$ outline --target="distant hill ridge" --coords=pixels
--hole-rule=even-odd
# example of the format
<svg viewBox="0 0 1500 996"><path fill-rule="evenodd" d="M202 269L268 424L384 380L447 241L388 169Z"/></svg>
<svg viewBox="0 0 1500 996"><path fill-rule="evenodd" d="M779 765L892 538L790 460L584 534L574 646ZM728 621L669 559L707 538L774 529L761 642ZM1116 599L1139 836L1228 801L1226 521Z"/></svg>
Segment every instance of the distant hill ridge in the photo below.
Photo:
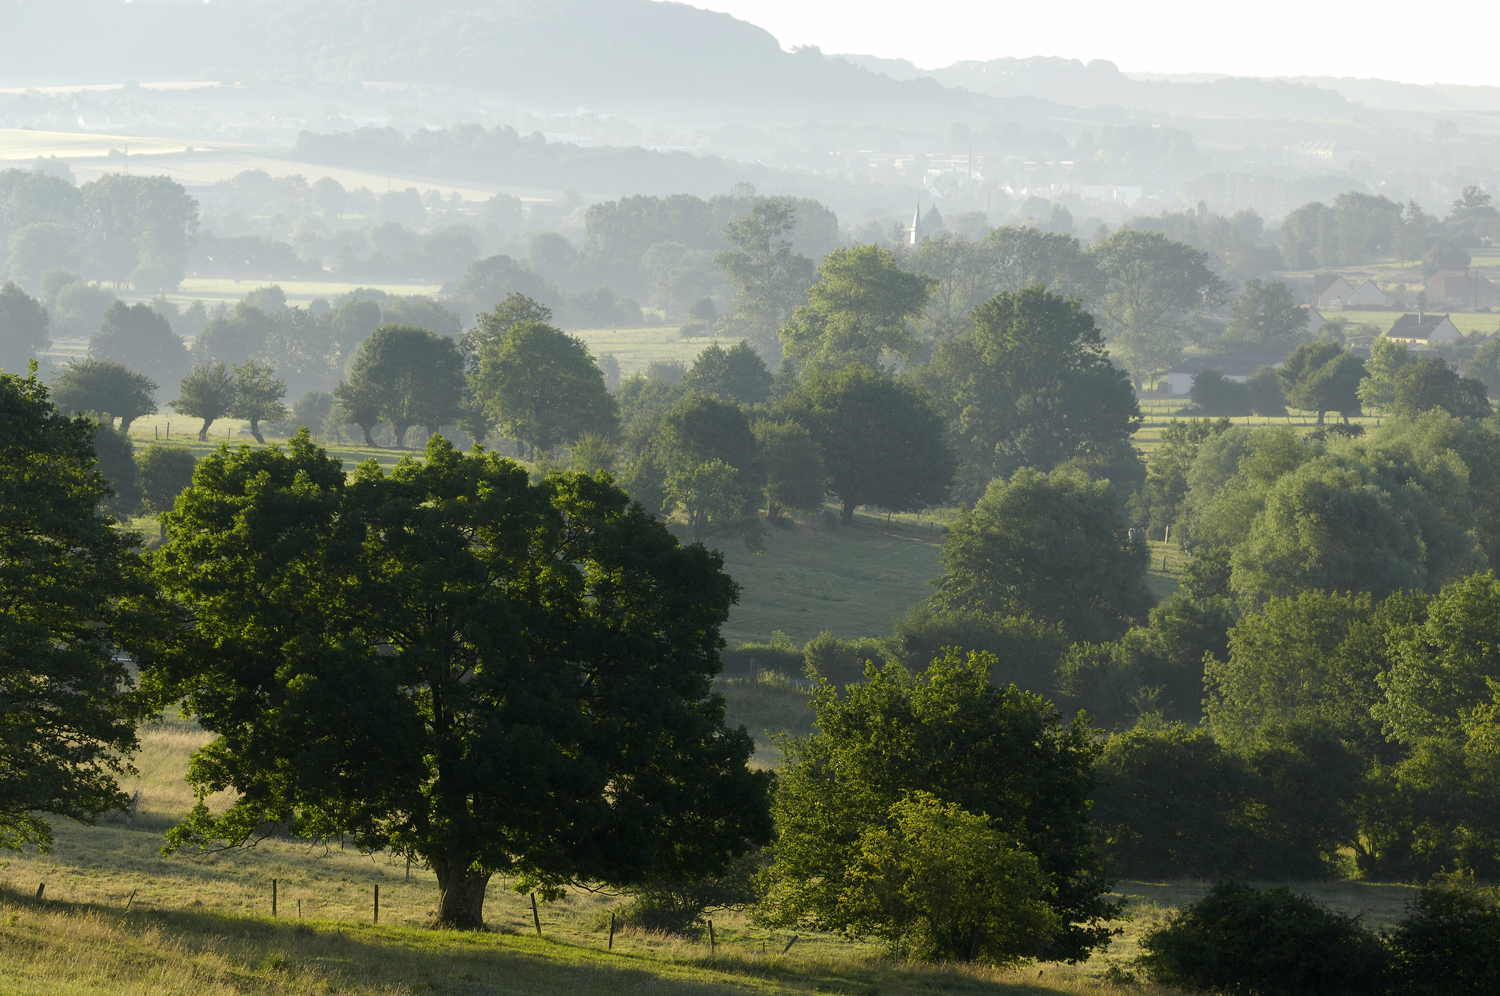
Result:
<svg viewBox="0 0 1500 996"><path fill-rule="evenodd" d="M217 0L0 0L0 23L6 27L6 57L0 61L0 85L13 87L121 82L128 79L224 79L309 85L382 81L464 90L539 110L629 113L646 107L727 111L796 107L801 113L861 115L878 106L886 117L913 113L916 107L974 108L976 99L1034 99L1082 109L1112 104L1145 111L1196 116L1349 120L1364 106L1423 111L1500 110L1500 87L1414 86L1381 80L1220 78L1200 79L1122 73L1113 62L1040 57L968 61L925 72L906 60L854 55L827 57L814 48L785 53L770 33L743 20L680 3L639 0Z"/></svg>

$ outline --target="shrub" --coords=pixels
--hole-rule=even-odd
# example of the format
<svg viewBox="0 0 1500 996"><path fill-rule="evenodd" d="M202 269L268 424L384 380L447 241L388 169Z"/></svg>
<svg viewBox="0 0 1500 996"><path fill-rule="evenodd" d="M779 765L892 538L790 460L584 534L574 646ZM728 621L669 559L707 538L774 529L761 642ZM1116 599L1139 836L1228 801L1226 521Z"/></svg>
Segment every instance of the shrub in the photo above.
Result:
<svg viewBox="0 0 1500 996"><path fill-rule="evenodd" d="M845 883L850 932L881 937L893 951L927 959L951 959L1005 965L1043 954L1062 922L1047 903L1053 891L1035 856L1015 846L983 815L969 813L953 803L945 804L928 793L915 792L889 807L889 823L865 827L859 838L857 857Z"/></svg>
<svg viewBox="0 0 1500 996"><path fill-rule="evenodd" d="M172 508L177 496L191 484L196 461L191 451L181 447L169 447L152 444L136 460L138 473L137 477L145 507L152 512L168 511Z"/></svg>
<svg viewBox="0 0 1500 996"><path fill-rule="evenodd" d="M1418 996L1465 996L1500 992L1500 907L1493 892L1487 893L1471 887L1439 887L1424 889L1390 939L1395 950L1395 976L1402 992Z"/></svg>
<svg viewBox="0 0 1500 996"><path fill-rule="evenodd" d="M1235 996L1367 996L1384 991L1387 956L1380 939L1358 921L1284 888L1257 890L1243 884L1230 882L1216 885L1209 894L1143 937L1138 965L1156 982L1196 989L1211 989Z"/></svg>

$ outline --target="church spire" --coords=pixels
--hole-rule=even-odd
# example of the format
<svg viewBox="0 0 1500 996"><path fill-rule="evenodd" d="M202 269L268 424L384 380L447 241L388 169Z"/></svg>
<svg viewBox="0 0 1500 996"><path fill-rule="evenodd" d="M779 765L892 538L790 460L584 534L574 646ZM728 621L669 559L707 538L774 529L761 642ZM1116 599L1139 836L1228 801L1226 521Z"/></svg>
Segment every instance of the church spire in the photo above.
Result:
<svg viewBox="0 0 1500 996"><path fill-rule="evenodd" d="M920 202L918 202L912 220L910 231L909 245L915 247L919 245L921 238L921 217Z"/></svg>

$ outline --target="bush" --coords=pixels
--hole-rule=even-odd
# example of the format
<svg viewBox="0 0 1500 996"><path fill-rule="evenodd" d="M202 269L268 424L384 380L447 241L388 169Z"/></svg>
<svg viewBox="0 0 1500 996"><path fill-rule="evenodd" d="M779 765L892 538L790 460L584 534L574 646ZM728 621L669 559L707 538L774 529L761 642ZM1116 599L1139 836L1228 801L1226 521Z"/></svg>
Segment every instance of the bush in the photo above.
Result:
<svg viewBox="0 0 1500 996"><path fill-rule="evenodd" d="M1053 891L1035 856L1015 846L983 815L977 815L918 791L890 806L888 824L865 827L859 838L858 857L846 880L850 933L880 936L892 951L928 960L947 959L1009 965L1044 953L1061 924L1058 915L1047 905Z"/></svg>
<svg viewBox="0 0 1500 996"><path fill-rule="evenodd" d="M1367 996L1384 991L1387 954L1379 938L1354 919L1281 887L1261 891L1232 882L1218 884L1200 901L1173 914L1164 925L1147 933L1140 942L1144 953L1136 962L1155 982L1197 989L1210 989L1236 996Z"/></svg>
<svg viewBox="0 0 1500 996"><path fill-rule="evenodd" d="M885 641L869 637L846 641L835 638L830 632L826 631L807 643L804 649L805 664L810 677L813 671L835 684L842 685L863 680L866 661L873 661L877 667L884 667L892 657Z"/></svg>
<svg viewBox="0 0 1500 996"><path fill-rule="evenodd" d="M1057 663L1069 645L1060 625L1049 625L1030 619L963 609L944 609L923 602L915 607L896 625L893 643L910 667L942 657L947 648L956 648L964 652L980 652L994 655L997 663L989 678L996 684L1015 684L1021 688L1049 695L1054 688Z"/></svg>
<svg viewBox="0 0 1500 996"><path fill-rule="evenodd" d="M169 447L152 444L136 460L139 485L145 507L152 512L170 511L178 494L191 485L196 459L190 451L181 447Z"/></svg>
<svg viewBox="0 0 1500 996"><path fill-rule="evenodd" d="M1390 938L1395 951L1395 974L1401 992L1418 996L1467 996L1500 992L1500 907L1493 892L1487 893L1471 887L1440 887L1424 889Z"/></svg>

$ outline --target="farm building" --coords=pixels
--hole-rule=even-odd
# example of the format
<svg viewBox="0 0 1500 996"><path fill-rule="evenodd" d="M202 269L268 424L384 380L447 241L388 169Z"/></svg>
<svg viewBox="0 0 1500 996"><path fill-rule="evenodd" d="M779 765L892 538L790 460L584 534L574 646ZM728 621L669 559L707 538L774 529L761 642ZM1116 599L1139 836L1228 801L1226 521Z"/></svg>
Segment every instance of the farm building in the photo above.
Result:
<svg viewBox="0 0 1500 996"><path fill-rule="evenodd" d="M1176 395L1185 395L1189 393L1195 375L1207 369L1218 369L1227 379L1238 382L1246 382L1262 366L1280 367L1284 362L1284 356L1266 357L1190 357L1169 370L1165 374L1170 393Z"/></svg>
<svg viewBox="0 0 1500 996"><path fill-rule="evenodd" d="M1370 306L1385 307L1389 302L1388 295L1375 284L1373 280L1367 279L1347 295L1346 304L1353 306Z"/></svg>
<svg viewBox="0 0 1500 996"><path fill-rule="evenodd" d="M1343 276L1336 274L1317 274L1314 278L1314 306L1318 308L1343 307L1354 288Z"/></svg>
<svg viewBox="0 0 1500 996"><path fill-rule="evenodd" d="M1309 333L1317 333L1328 319L1315 307L1304 305L1302 307L1306 314L1305 330Z"/></svg>
<svg viewBox="0 0 1500 996"><path fill-rule="evenodd" d="M1439 316L1408 313L1401 316L1385 334L1387 338L1422 347L1435 343L1457 342L1463 338L1462 334L1446 315Z"/></svg>
<svg viewBox="0 0 1500 996"><path fill-rule="evenodd" d="M1439 273L1433 276L1426 285L1427 303L1431 305L1457 309L1480 307L1493 307L1500 303L1500 289L1485 276L1453 271Z"/></svg>

